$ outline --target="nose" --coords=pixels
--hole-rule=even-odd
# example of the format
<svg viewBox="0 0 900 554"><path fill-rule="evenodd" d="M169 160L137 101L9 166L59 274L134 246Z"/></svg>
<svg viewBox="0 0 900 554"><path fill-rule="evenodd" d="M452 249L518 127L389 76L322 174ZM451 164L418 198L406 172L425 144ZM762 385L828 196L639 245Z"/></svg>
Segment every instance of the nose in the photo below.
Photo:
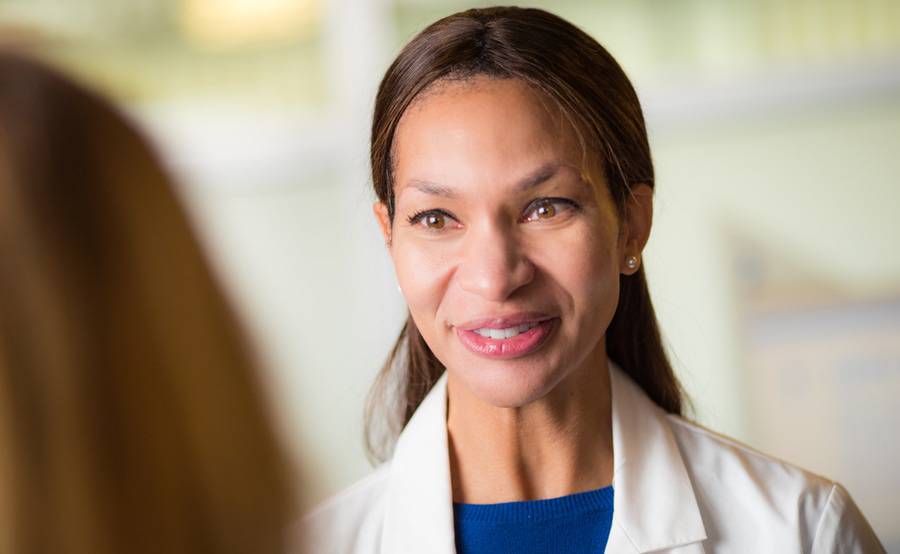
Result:
<svg viewBox="0 0 900 554"><path fill-rule="evenodd" d="M478 231L470 229L466 237L461 259L457 271L457 279L462 289L491 301L505 301L517 290L534 280L535 268L517 237L514 228L508 229L493 227Z"/></svg>

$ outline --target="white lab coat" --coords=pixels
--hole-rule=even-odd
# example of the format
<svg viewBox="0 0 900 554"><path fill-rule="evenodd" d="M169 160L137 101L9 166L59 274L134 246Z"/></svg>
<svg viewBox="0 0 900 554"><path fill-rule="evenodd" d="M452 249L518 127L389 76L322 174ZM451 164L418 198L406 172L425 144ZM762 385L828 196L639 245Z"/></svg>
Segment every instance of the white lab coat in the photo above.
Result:
<svg viewBox="0 0 900 554"><path fill-rule="evenodd" d="M614 515L606 552L612 554L649 552L680 553L880 553L885 551L846 491L838 484L772 458L659 409L625 373L611 365L612 421L614 460ZM298 527L298 537L309 554L455 554L454 529L446 421L446 374L423 401L399 438L392 460L312 512Z"/></svg>

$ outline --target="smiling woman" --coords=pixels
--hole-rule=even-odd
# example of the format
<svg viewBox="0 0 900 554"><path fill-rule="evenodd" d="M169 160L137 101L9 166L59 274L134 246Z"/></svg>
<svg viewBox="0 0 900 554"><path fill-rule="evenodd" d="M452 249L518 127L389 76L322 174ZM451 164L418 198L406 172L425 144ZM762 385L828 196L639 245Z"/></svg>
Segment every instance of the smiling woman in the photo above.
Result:
<svg viewBox="0 0 900 554"><path fill-rule="evenodd" d="M371 395L368 443L377 456L395 448L390 462L310 515L304 532L312 552L452 553L535 552L881 552L878 540L841 486L760 454L681 418L683 394L664 352L640 260L652 226L653 168L639 100L622 69L600 45L571 24L538 9L495 8L466 11L435 22L406 46L386 73L376 98L371 150L376 216L409 309L409 317Z"/></svg>
<svg viewBox="0 0 900 554"><path fill-rule="evenodd" d="M393 191L397 216L393 219L381 201L375 207L395 263L398 279L408 302L412 321L427 346L445 367L459 368L448 375L450 388L465 382L460 391L471 391L493 406L520 407L564 391L559 382L575 383L583 375L598 375L597 364L605 365L605 334L618 303L620 270L632 275L624 260L638 257L649 232L650 207L648 185L638 185L634 198L644 198L643 209L632 199L629 220L621 224L602 172L583 173L577 135L556 110L545 108L541 98L520 80L474 76L466 80L435 85L441 89L413 104L399 121L394 144ZM423 181L438 186L421 187Z"/></svg>

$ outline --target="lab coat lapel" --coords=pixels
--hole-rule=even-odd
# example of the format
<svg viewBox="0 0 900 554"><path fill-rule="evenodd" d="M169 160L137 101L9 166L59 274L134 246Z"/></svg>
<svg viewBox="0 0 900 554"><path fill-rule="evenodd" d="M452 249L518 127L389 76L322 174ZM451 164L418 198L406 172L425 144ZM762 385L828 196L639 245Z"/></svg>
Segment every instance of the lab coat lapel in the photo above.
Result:
<svg viewBox="0 0 900 554"><path fill-rule="evenodd" d="M446 426L446 372L434 386L406 426L397 443L391 464L387 493L385 519L380 552L387 554L455 554L451 477L449 463L448 436Z"/></svg>
<svg viewBox="0 0 900 554"><path fill-rule="evenodd" d="M706 539L706 534L690 479L664 412L654 404L630 378L610 362L614 464L614 478L615 502L612 526L606 552L612 554L654 552L703 553L702 541Z"/></svg>
<svg viewBox="0 0 900 554"><path fill-rule="evenodd" d="M665 415L629 378L610 362L613 434L615 503L612 526L606 552L610 554L630 554L646 552L677 552L681 554L699 554L704 552L702 544L706 534L689 476ZM436 384L419 407L399 438L391 464L384 528L380 552L387 554L455 554L452 495L446 415L446 373Z"/></svg>

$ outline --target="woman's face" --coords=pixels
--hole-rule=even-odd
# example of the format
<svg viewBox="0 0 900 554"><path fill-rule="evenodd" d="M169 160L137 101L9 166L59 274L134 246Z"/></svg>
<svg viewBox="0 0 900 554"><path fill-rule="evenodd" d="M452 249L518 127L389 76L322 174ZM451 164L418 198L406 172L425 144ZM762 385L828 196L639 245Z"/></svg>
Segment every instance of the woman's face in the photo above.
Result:
<svg viewBox="0 0 900 554"><path fill-rule="evenodd" d="M376 203L376 212L394 261L397 277L415 323L437 358L448 368L450 379L467 387L476 397L494 406L519 407L544 396L563 380L595 367L605 358L604 334L615 312L619 293L619 275L626 270L626 256L638 256L644 240L620 222L599 168L586 170L595 187L582 179L582 156L573 129L521 81L478 78L467 82L442 84L415 102L404 114L394 138L395 219L390 223L384 206Z"/></svg>

